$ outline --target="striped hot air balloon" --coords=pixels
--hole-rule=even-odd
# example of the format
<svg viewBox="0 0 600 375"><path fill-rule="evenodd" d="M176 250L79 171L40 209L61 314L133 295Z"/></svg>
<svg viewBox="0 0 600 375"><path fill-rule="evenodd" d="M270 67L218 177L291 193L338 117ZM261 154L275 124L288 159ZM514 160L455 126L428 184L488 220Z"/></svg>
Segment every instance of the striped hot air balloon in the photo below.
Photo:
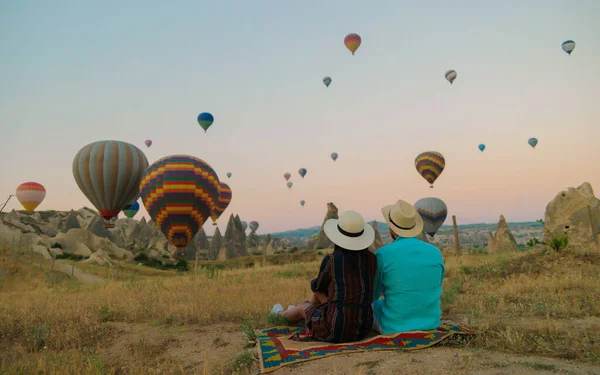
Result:
<svg viewBox="0 0 600 375"><path fill-rule="evenodd" d="M259 227L259 223L256 221L252 221L249 223L249 227L251 231L251 232L255 233Z"/></svg>
<svg viewBox="0 0 600 375"><path fill-rule="evenodd" d="M304 168L300 168L298 171L299 175L303 178L304 178L305 174L306 176L307 170Z"/></svg>
<svg viewBox="0 0 600 375"><path fill-rule="evenodd" d="M360 46L362 41L361 38L358 34L354 33L350 33L345 37L344 42L346 48L352 52L352 55L354 55L356 51Z"/></svg>
<svg viewBox="0 0 600 375"><path fill-rule="evenodd" d="M443 171L445 166L445 160L442 154L438 152L431 151L427 151L420 154L416 157L415 162L415 166L418 172L424 179L430 183L432 189L433 188L433 184Z"/></svg>
<svg viewBox="0 0 600 375"><path fill-rule="evenodd" d="M90 143L82 148L75 156L73 163L73 175L80 189L99 212L104 219L106 227L112 227L111 218L118 216L119 212L136 200L139 192L139 185L145 170L148 166L147 158L141 150L135 146L121 141L108 140Z"/></svg>
<svg viewBox="0 0 600 375"><path fill-rule="evenodd" d="M219 196L220 182L217 175L211 166L201 159L186 155L174 155L162 158L151 165L144 174L140 186L141 197L145 207L154 222L165 235L170 243L179 249L176 257L186 256L180 250L185 248L205 222L214 212Z"/></svg>
<svg viewBox="0 0 600 375"><path fill-rule="evenodd" d="M217 225L216 222L226 209L230 203L232 198L232 192L230 187L224 182L220 182L219 196L212 215L210 216L213 221L213 225Z"/></svg>
<svg viewBox="0 0 600 375"><path fill-rule="evenodd" d="M441 199L433 197L419 199L414 205L415 209L418 211L424 222L424 232L433 237L439 229L447 217L447 206Z"/></svg>
<svg viewBox="0 0 600 375"><path fill-rule="evenodd" d="M457 74L456 71L452 70L448 70L445 74L445 78L452 84L455 79L457 78Z"/></svg>
<svg viewBox="0 0 600 375"><path fill-rule="evenodd" d="M27 212L32 213L35 209L44 199L46 195L46 191L44 187L40 184L35 182L25 182L18 186L16 190L16 194L17 198L21 204Z"/></svg>
<svg viewBox="0 0 600 375"><path fill-rule="evenodd" d="M132 204L127 206L123 209L123 213L129 218L132 218L136 215L139 210L140 206L138 202L137 201Z"/></svg>

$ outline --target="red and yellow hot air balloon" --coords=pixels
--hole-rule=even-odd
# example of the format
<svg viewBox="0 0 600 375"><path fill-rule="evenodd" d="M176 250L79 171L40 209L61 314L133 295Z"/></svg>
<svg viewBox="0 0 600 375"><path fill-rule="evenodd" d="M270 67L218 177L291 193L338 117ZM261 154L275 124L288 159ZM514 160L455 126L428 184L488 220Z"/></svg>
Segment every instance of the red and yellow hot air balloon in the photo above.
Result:
<svg viewBox="0 0 600 375"><path fill-rule="evenodd" d="M416 157L415 162L415 166L418 172L426 181L430 183L430 187L433 188L433 184L437 178L441 175L445 167L445 158L441 153L433 151L428 151L420 154Z"/></svg>
<svg viewBox="0 0 600 375"><path fill-rule="evenodd" d="M25 182L17 187L16 192L17 198L26 211L30 213L34 211L37 206L43 201L46 195L46 191L44 187L40 184L35 182Z"/></svg>
<svg viewBox="0 0 600 375"><path fill-rule="evenodd" d="M99 212L105 220L105 227L109 228L114 226L112 218L116 217L125 207L135 202L139 192L139 185L144 172L148 166L147 158L141 150L133 145L122 141L106 140L91 143L83 147L75 156L73 162L73 174L79 188Z"/></svg>
<svg viewBox="0 0 600 375"><path fill-rule="evenodd" d="M354 55L356 50L360 47L361 43L361 38L358 34L354 33L350 33L345 37L344 42L346 48L352 52L352 55Z"/></svg>
<svg viewBox="0 0 600 375"><path fill-rule="evenodd" d="M185 155L174 155L162 158L146 169L139 187L144 206L156 225L164 234L170 243L177 248L175 258L181 258L186 256L183 250L213 213L219 198L220 181L212 167L204 161L196 157Z"/></svg>
<svg viewBox="0 0 600 375"><path fill-rule="evenodd" d="M212 214L211 213L211 218L213 222L213 226L218 224L216 222L226 209L230 203L232 198L232 192L230 187L224 182L220 182L220 186L219 195L218 199Z"/></svg>

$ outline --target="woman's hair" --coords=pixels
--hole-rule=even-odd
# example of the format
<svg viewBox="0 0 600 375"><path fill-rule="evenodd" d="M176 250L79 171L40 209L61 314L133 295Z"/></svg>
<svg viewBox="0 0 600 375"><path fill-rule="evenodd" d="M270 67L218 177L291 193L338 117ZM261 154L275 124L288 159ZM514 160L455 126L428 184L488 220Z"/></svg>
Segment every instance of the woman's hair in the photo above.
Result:
<svg viewBox="0 0 600 375"><path fill-rule="evenodd" d="M348 253L352 254L356 253L360 253L361 251L368 250L367 248L358 251L354 250L349 250L342 247L336 244L334 244L334 251L338 250L344 253Z"/></svg>

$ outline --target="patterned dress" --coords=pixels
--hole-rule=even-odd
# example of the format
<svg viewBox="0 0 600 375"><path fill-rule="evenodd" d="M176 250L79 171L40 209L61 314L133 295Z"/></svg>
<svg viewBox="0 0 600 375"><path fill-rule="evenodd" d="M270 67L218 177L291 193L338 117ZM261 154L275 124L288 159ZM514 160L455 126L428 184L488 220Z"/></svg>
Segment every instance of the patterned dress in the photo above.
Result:
<svg viewBox="0 0 600 375"><path fill-rule="evenodd" d="M312 291L324 293L327 297L327 302L320 305L312 305L306 309L306 331L303 338L334 343L349 342L360 340L371 330L373 321L373 313L371 305L373 298L373 284L377 266L376 256L368 250L354 251L346 250L336 246L334 252L323 259L318 277L310 282ZM299 335L296 339L302 339Z"/></svg>

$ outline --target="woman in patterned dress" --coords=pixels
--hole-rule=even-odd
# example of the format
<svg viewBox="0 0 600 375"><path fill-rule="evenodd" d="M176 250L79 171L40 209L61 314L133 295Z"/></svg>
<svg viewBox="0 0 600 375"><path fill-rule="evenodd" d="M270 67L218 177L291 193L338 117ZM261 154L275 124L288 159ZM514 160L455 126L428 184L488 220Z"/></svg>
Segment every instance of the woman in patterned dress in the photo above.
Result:
<svg viewBox="0 0 600 375"><path fill-rule="evenodd" d="M371 305L373 297L373 285L377 264L376 256L367 249L374 241L374 229L367 224L359 213L352 211L346 211L340 215L340 219L329 219L324 226L324 232L335 245L333 253L325 256L321 264L318 277L311 281L312 298L295 306L290 306L286 312L279 303L273 307L272 312L281 315L291 323L295 323L304 320L306 325L305 333L296 339L304 340L308 339L336 343L361 340L371 329L373 322L373 313Z"/></svg>

